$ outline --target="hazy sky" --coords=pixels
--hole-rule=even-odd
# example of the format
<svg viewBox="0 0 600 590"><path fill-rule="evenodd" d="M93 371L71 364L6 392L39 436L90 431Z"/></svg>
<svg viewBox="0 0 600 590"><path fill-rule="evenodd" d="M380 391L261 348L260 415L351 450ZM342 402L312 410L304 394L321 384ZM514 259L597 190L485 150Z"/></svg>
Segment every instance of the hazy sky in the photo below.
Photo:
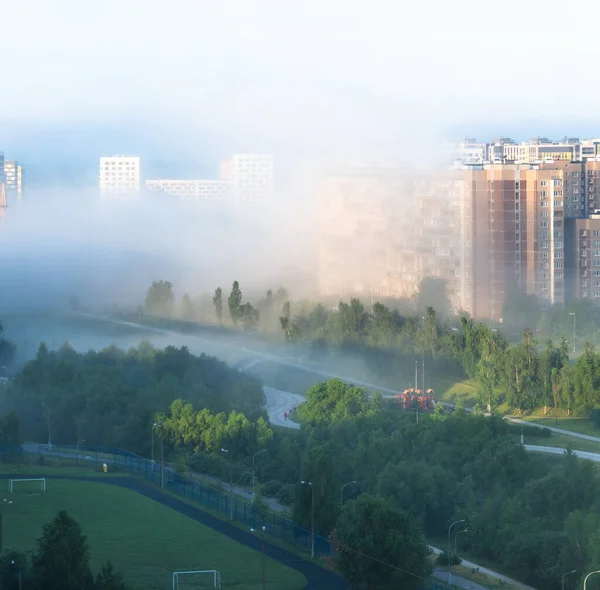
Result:
<svg viewBox="0 0 600 590"><path fill-rule="evenodd" d="M19 157L36 160L52 144L51 162L69 153L78 161L92 159L95 173L98 153L133 152L142 154L159 170L168 170L178 158L183 168L203 165L210 170L221 154L236 150L279 150L303 154L353 148L399 152L422 130L434 137L451 133L558 134L599 135L597 107L598 83L593 64L600 44L594 28L600 9L594 2L578 3L577 15L562 2L524 3L354 1L162 0L106 0L92 3L79 0L21 0L2 4L0 46L4 61L0 97L0 148Z"/></svg>

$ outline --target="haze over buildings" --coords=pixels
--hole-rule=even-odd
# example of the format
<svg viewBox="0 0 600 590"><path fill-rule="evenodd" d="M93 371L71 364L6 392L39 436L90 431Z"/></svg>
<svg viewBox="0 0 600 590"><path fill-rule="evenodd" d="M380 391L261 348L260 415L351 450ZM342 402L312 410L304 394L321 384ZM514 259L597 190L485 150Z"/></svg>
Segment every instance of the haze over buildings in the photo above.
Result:
<svg viewBox="0 0 600 590"><path fill-rule="evenodd" d="M581 156L583 143L573 140L565 143L537 142L521 145L505 144L504 163L468 164L422 174L415 171L373 167L367 170L348 169L330 174L321 188L319 259L319 288L323 296L413 297L422 279L429 276L445 280L454 312L465 311L477 318L501 321L505 300L515 287L537 296L549 305L565 306L575 297L590 298L600 307L600 240L589 239L600 236L600 216L594 214L600 208L600 160L596 156L596 143L586 159ZM469 161L478 158L474 142L464 142L470 149L462 154ZM529 163L508 162L508 155L536 161ZM551 152L562 159L550 160Z"/></svg>

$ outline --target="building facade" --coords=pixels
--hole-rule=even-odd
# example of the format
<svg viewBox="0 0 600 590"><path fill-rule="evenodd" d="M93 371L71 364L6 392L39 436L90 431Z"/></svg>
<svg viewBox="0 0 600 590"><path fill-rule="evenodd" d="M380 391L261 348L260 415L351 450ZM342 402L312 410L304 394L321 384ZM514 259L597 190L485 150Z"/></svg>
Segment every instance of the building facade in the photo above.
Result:
<svg viewBox="0 0 600 590"><path fill-rule="evenodd" d="M159 192L187 200L198 201L229 201L232 197L233 192L232 183L228 181L214 180L147 180L145 183L146 189L153 192Z"/></svg>
<svg viewBox="0 0 600 590"><path fill-rule="evenodd" d="M101 195L115 195L138 194L140 190L140 157L116 156L100 158L99 181L100 191Z"/></svg>
<svg viewBox="0 0 600 590"><path fill-rule="evenodd" d="M22 166L18 164L18 162L10 160L4 160L4 175L7 197L8 200L13 200L20 201L22 196L23 180L23 171Z"/></svg>
<svg viewBox="0 0 600 590"><path fill-rule="evenodd" d="M248 205L263 205L269 203L273 197L274 171L273 156L268 154L234 154L229 160L221 163L219 171L221 181L231 182L235 202Z"/></svg>

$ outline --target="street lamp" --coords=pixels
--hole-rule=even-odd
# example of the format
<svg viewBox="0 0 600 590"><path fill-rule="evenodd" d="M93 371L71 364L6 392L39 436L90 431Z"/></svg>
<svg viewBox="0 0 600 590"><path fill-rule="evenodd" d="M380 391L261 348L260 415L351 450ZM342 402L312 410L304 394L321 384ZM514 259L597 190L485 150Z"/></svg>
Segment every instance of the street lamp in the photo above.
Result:
<svg viewBox="0 0 600 590"><path fill-rule="evenodd" d="M574 355L576 351L576 343L575 345L576 339L576 313L574 312L570 312L569 315L573 316L573 351Z"/></svg>
<svg viewBox="0 0 600 590"><path fill-rule="evenodd" d="M586 577L584 580L584 583L583 590L586 590L587 579L591 576L595 574L599 574L600 572L600 570L595 570L597 571L590 572Z"/></svg>
<svg viewBox="0 0 600 590"><path fill-rule="evenodd" d="M19 590L21 590L22 586L22 582L21 571L20 563L17 563L13 558L11 561L11 565L17 565L18 571L18 586Z"/></svg>
<svg viewBox="0 0 600 590"><path fill-rule="evenodd" d="M231 454L228 449L221 448L220 450L221 452L229 454L230 478L230 520L233 520L233 492L232 473L232 469Z"/></svg>
<svg viewBox="0 0 600 590"><path fill-rule="evenodd" d="M350 481L352 482L348 482L343 485L342 485L340 493L340 508L344 507L343 506L343 491L346 486L358 483L355 481Z"/></svg>
<svg viewBox="0 0 600 590"><path fill-rule="evenodd" d="M448 530L448 556L447 554L448 560L448 585L452 584L451 583L451 530L455 525L466 522L466 519L463 519L456 521L451 524Z"/></svg>
<svg viewBox="0 0 600 590"><path fill-rule="evenodd" d="M561 590L564 590L565 578L567 576L576 573L577 570L574 569L574 570L568 572L562 575L561 584Z"/></svg>
<svg viewBox="0 0 600 590"><path fill-rule="evenodd" d="M262 568L262 590L266 590L266 575L265 552L265 535L266 527L263 525L261 528L262 534L261 538ZM254 528L250 528L251 532L256 532Z"/></svg>
<svg viewBox="0 0 600 590"><path fill-rule="evenodd" d="M154 429L161 426L161 423L154 422L152 426L151 445L151 457L152 463L154 466Z"/></svg>
<svg viewBox="0 0 600 590"><path fill-rule="evenodd" d="M466 533L470 530L467 528L457 532L455 535L454 554L458 553L457 552L457 539L458 535L465 533Z"/></svg>
<svg viewBox="0 0 600 590"><path fill-rule="evenodd" d="M4 505L7 504L11 504L14 502L12 501L8 501L5 497L2 502L0 504L0 552L2 551L3 545L3 515Z"/></svg>
<svg viewBox="0 0 600 590"><path fill-rule="evenodd" d="M48 447L51 448L51 436L50 432L51 424L50 426L51 420L51 413L50 409L45 403L41 403L41 404L48 412Z"/></svg>
<svg viewBox="0 0 600 590"><path fill-rule="evenodd" d="M80 439L82 440L77 440L76 449L76 464L78 467L78 459L79 449L79 445L87 441L85 440L87 439Z"/></svg>
<svg viewBox="0 0 600 590"><path fill-rule="evenodd" d="M264 450L260 450L255 453L254 453L252 461L252 496L254 499L255 491L255 459L257 455L261 453L266 452L266 449L262 449Z"/></svg>
<svg viewBox="0 0 600 590"><path fill-rule="evenodd" d="M310 486L311 490L311 559L314 559L315 554L314 549L315 534L314 519L314 488L312 482L302 480L301 483Z"/></svg>

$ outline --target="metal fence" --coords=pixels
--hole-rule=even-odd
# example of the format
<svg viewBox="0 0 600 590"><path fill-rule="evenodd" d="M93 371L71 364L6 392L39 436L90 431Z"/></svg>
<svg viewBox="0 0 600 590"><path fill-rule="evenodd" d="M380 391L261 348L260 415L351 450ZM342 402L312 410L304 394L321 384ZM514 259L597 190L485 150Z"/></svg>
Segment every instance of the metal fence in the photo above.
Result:
<svg viewBox="0 0 600 590"><path fill-rule="evenodd" d="M0 448L0 460L5 461L20 455L36 456L40 464L90 466L101 469L105 463L109 471L126 470L159 486L162 480L165 489L181 497L198 504L218 514L235 520L257 530L264 526L265 533L310 554L311 550L311 531L277 513L253 506L251 502L232 495L229 491L215 488L179 473L165 465L163 473L160 464L125 450L105 447L63 446L40 444L24 444L19 448ZM315 534L315 555L327 558L333 556L334 551L328 539ZM423 583L420 590L444 590L450 587L442 582L430 581Z"/></svg>
<svg viewBox="0 0 600 590"><path fill-rule="evenodd" d="M27 444L22 447L24 453L38 456L39 464L63 464L94 467L100 469L106 464L109 471L128 471L160 486L162 477L165 489L188 500L195 502L212 511L256 529L265 528L265 533L309 553L311 549L311 531L305 528L279 514L256 507L249 501L234 495L228 490L215 488L177 472L166 465L162 474L161 464L139 456L126 450L102 447L49 446L42 444ZM328 539L315 534L315 554L325 557L331 556L332 549Z"/></svg>

